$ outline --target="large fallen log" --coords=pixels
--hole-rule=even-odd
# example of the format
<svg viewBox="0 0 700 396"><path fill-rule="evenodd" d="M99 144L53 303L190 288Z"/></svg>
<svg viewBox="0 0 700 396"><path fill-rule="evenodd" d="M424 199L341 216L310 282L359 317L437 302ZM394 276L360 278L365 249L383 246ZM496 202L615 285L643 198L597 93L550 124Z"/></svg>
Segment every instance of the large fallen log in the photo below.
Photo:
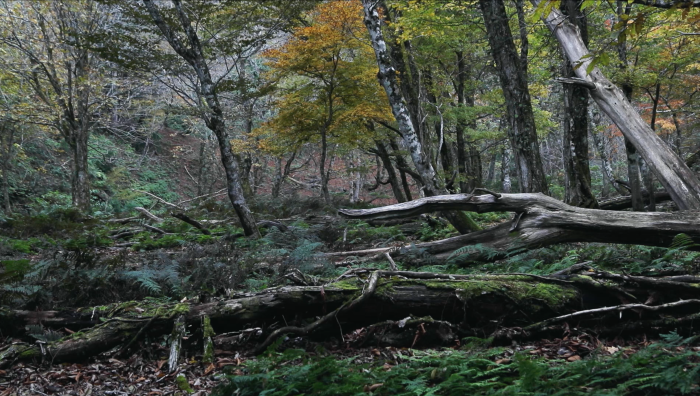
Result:
<svg viewBox="0 0 700 396"><path fill-rule="evenodd" d="M595 242L669 247L678 234L685 234L696 241L700 241L700 213L688 211L669 213L626 212L590 209L574 207L542 194L503 194L492 193L484 195L460 194L424 198L404 203L369 209L339 210L343 216L358 219L388 219L403 218L436 211L461 210L480 213L509 211L516 213L512 221L484 230L443 240L414 245L419 248L442 259L452 258L458 263L468 263L473 261L506 257L522 251L568 242ZM379 254L392 249L396 251L396 247L354 252L343 252L337 255ZM405 246L404 251L409 250L411 246ZM688 248L698 250L697 245ZM459 249L459 255L452 254Z"/></svg>
<svg viewBox="0 0 700 396"><path fill-rule="evenodd" d="M211 331L201 332L210 335L228 332L226 339L241 338L258 342L258 351L283 334L342 337L348 343L398 344L404 346L453 345L464 336L494 337L494 342L501 343L545 335L561 336L566 329L603 333L610 328L624 332L623 325L632 331L649 333L690 328L700 309L700 277L644 278L594 271L584 265L578 265L569 272L586 271L582 274L553 275L548 277L524 274L496 275L457 275L395 271L356 270L325 286L280 287L203 304L156 304L152 302L116 304L112 306L81 309L73 315L45 314L51 319L41 323L46 327L62 329L85 325L86 315L97 324L53 342L17 342L0 351L0 368L21 360L43 359L50 362L79 361L96 354L111 350L118 355L146 331L151 337L171 332L175 318L183 317L191 334L197 334L205 316L210 318ZM0 321L5 331L14 331L16 337L21 337L26 323L36 324L37 316L24 311L0 311ZM392 333L405 333L403 337L387 336Z"/></svg>

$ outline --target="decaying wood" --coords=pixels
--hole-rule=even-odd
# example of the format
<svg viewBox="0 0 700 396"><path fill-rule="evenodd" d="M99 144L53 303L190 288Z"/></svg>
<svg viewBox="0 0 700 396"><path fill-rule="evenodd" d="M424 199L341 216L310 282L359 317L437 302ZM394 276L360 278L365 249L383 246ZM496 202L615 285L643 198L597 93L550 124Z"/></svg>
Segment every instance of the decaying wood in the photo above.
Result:
<svg viewBox="0 0 700 396"><path fill-rule="evenodd" d="M149 219L153 221L158 223L163 222L163 219L153 214L149 211L146 209L142 207L135 207L134 210L135 210L142 214Z"/></svg>
<svg viewBox="0 0 700 396"><path fill-rule="evenodd" d="M336 281L322 286L293 286L274 288L259 292L235 295L228 299L200 304L179 303L148 306L154 302L116 304L110 307L80 309L72 313L14 311L0 310L0 331L20 338L27 323L41 324L46 328L80 330L58 341L48 343L18 342L0 351L0 368L22 360L42 359L48 362L77 361L128 343L142 331L154 337L172 332L176 316L181 318L193 335L202 325L204 316L209 316L212 330L227 337L212 337L218 349L221 341L249 351L252 346L240 345L248 341L265 340L254 349L261 350L283 335L339 337L346 343L372 341L418 347L438 344L449 345L466 336L493 337L498 342L521 339L547 332L562 336L565 328L595 333L625 325L624 331L688 331L699 311L700 289L697 277L645 278L588 270L583 274L555 275L550 277L525 274L495 275L459 275L398 271L372 271L360 269L349 271ZM394 332L394 336L384 338L373 336L379 328ZM408 323L413 323L407 330L410 334L396 335ZM435 337L426 336L434 329Z"/></svg>
<svg viewBox="0 0 700 396"><path fill-rule="evenodd" d="M668 247L679 233L683 233L700 242L700 213L690 211L669 213L621 212L573 207L555 199L541 194L513 194L485 195L457 194L453 195L423 198L405 203L370 209L340 210L341 214L349 218L364 219L391 219L408 217L430 212L452 210L462 210L480 213L513 211L516 215L512 222L501 224L492 228L439 241L418 244L414 247L443 259L451 258L460 263L466 263L471 261L506 257L517 252L567 242L593 242L643 245ZM336 254L342 255L379 254L394 247ZM461 248L460 255L452 256L453 252ZM411 250L412 246L404 246L403 252Z"/></svg>
<svg viewBox="0 0 700 396"><path fill-rule="evenodd" d="M600 209L607 210L619 210L628 209L632 207L632 196L620 196L607 200L599 202ZM654 202L658 203L671 200L670 194L663 192L654 192ZM642 197L645 204L649 205L649 195L646 191L642 191Z"/></svg>
<svg viewBox="0 0 700 396"><path fill-rule="evenodd" d="M203 234L207 235L211 235L211 232L199 222L191 218L183 213L175 213L171 214L172 216L185 222L200 230Z"/></svg>
<svg viewBox="0 0 700 396"><path fill-rule="evenodd" d="M589 87L589 93L600 109L614 122L625 137L636 148L680 210L700 210L700 179L693 173L682 159L671 150L651 128L626 98L622 90L605 77L598 67L590 67L595 57L591 55L582 38L579 29L567 19L557 7L552 7L548 15L543 15L542 19L552 32L571 64L577 66L574 70L577 77ZM531 0L534 6L539 6L542 0Z"/></svg>

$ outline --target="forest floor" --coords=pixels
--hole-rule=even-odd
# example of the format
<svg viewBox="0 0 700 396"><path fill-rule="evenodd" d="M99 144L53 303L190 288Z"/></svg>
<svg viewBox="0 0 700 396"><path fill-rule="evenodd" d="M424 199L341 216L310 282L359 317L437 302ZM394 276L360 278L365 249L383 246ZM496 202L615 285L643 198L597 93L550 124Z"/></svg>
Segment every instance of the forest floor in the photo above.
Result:
<svg viewBox="0 0 700 396"><path fill-rule="evenodd" d="M181 357L175 369L168 366L170 328L143 336L124 354L121 345L78 361L55 362L48 356L0 367L0 396L58 394L75 395L258 394L265 390L275 395L312 394L488 394L580 394L610 389L611 394L700 394L697 384L700 356L697 337L685 338L668 331L604 337L568 328L548 336L506 344L492 344L488 338L458 338L448 345L417 346L425 330L421 324L410 330L408 345L392 346L380 342L352 343L370 327L316 335L283 337L260 355L251 352L263 339L251 336L244 343L226 343L226 333L215 336L212 359L202 356L202 332L194 328L184 336ZM383 258L333 257L327 253L414 244L456 235L453 228L437 217L425 216L405 222L381 224L342 219L315 201L291 200L264 216L288 227L283 233L277 226L263 228L263 238L254 241L240 236L240 229L229 224L232 214L216 202L205 203L187 214L206 225L212 235L206 235L190 225L155 210L164 220L157 223L138 218L118 223L109 218L85 218L69 210L25 218L3 227L0 241L0 302L4 308L36 312L83 307L94 309L133 300L164 304L220 302L239 293L262 293L272 287L291 285L322 285L353 268L389 269L389 262ZM698 273L698 253L675 249L589 244L566 244L491 262L475 263L468 267L439 262L419 250L398 257L395 263L400 270L460 275L527 273L542 277L581 262L591 262L597 268L635 275ZM29 322L20 333L0 324L0 354L16 343L53 342L82 329L78 327L55 328ZM491 213L473 216L484 228L511 219L511 214ZM149 225L166 233L154 232Z"/></svg>

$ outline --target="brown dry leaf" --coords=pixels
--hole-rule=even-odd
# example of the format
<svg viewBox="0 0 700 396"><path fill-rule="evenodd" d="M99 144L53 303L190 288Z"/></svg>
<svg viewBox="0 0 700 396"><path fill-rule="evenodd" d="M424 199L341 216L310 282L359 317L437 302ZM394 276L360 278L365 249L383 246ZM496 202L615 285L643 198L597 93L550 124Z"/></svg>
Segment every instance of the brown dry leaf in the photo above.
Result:
<svg viewBox="0 0 700 396"><path fill-rule="evenodd" d="M504 364L509 363L513 360L506 358L502 358L504 359L499 359L494 362L497 364Z"/></svg>
<svg viewBox="0 0 700 396"><path fill-rule="evenodd" d="M371 353L376 356L380 356L381 354L381 352L379 350L375 348L376 349L372 349Z"/></svg>
<svg viewBox="0 0 700 396"><path fill-rule="evenodd" d="M538 354L542 352L541 350L537 349L533 350L532 350L528 353L531 354Z"/></svg>
<svg viewBox="0 0 700 396"><path fill-rule="evenodd" d="M158 361L156 366L158 370L161 370L162 366L168 361L166 360L160 360Z"/></svg>
<svg viewBox="0 0 700 396"><path fill-rule="evenodd" d="M369 385L365 385L364 387L364 391L367 392L371 392L377 389L382 386L383 386L383 383L376 383L378 384Z"/></svg>
<svg viewBox="0 0 700 396"><path fill-rule="evenodd" d="M67 328L62 329L67 332L69 334L73 334L76 332L74 331L73 331Z"/></svg>
<svg viewBox="0 0 700 396"><path fill-rule="evenodd" d="M205 376L212 372L215 368L215 366L214 364L210 364L205 370L203 374Z"/></svg>
<svg viewBox="0 0 700 396"><path fill-rule="evenodd" d="M393 366L387 363L386 362L383 366L383 369L386 371L390 371Z"/></svg>
<svg viewBox="0 0 700 396"><path fill-rule="evenodd" d="M574 355L567 358L567 361L572 362L581 360L581 357L578 355Z"/></svg>
<svg viewBox="0 0 700 396"><path fill-rule="evenodd" d="M619 348L612 346L610 347L604 347L605 351L612 355L618 351L619 351Z"/></svg>

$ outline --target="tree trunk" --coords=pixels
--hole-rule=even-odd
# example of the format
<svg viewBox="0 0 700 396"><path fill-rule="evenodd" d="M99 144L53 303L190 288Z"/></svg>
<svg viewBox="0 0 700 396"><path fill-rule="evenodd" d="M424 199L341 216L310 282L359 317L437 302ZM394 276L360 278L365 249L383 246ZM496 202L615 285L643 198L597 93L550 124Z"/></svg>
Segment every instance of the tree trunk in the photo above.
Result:
<svg viewBox="0 0 700 396"><path fill-rule="evenodd" d="M508 119L509 123L508 134L514 157L514 161L520 192L541 192L547 194L549 192L540 154L534 118L528 86L526 73L515 47L503 0L480 0L479 4L483 14L491 51L497 67L506 105Z"/></svg>
<svg viewBox="0 0 700 396"><path fill-rule="evenodd" d="M399 129L416 169L422 180L426 196L436 196L445 192L444 186L440 185L435 170L425 155L404 100L398 82L396 69L392 65L391 60L381 28L381 23L376 1L370 0L362 0L365 18L364 22L369 32L379 68L378 78L388 97L392 112L398 124ZM478 229L477 225L464 214L456 213L445 213L445 215L460 233L466 233Z"/></svg>
<svg viewBox="0 0 700 396"><path fill-rule="evenodd" d="M408 169L409 165L403 156L400 152L399 147L397 143L394 139L388 139L393 152L393 154L396 159L396 163L399 170L402 185L407 201L413 200L409 182L408 181L406 169ZM417 181L419 185L423 183L419 179L415 181Z"/></svg>
<svg viewBox="0 0 700 396"><path fill-rule="evenodd" d="M282 158L278 158L276 161L276 166L275 175L273 183L272 194L273 198L277 198L279 195L282 186L285 179L291 172L291 166L297 154L297 151L294 151L289 159L285 163L284 167L282 167Z"/></svg>
<svg viewBox="0 0 700 396"><path fill-rule="evenodd" d="M4 211L7 216L10 216L12 212L9 194L9 175L11 167L11 162L14 155L14 138L15 130L13 125L9 125L5 122L0 123L0 143L3 151L2 162L3 186L2 190Z"/></svg>
<svg viewBox="0 0 700 396"><path fill-rule="evenodd" d="M700 298L696 277L647 278L597 271L580 264L550 276L519 274L491 275L456 275L401 271L373 271L364 281L360 278L368 270L347 273L335 282L322 286L290 286L237 295L225 300L201 304L149 304L139 313L135 310L118 311L117 305L64 313L63 320L57 318L57 312L0 311L3 334L22 335L27 324L38 324L59 329L83 330L57 341L41 344L16 342L0 351L0 369L21 361L48 359L53 363L80 361L128 342L119 353L123 353L144 330L153 338L168 333L176 322L200 337L212 336L216 333L253 331L247 339L258 343L259 352L283 334L335 337L345 334L354 336L345 338L348 348L366 345L404 347L455 346L462 337L493 338L495 344L510 345L513 340L523 340L546 336L561 337L570 333L618 334L652 333L675 330L684 334L692 330ZM202 317L209 317L211 329L201 333ZM285 322L287 326L271 332L268 323ZM107 317L100 317L105 308L113 314ZM238 348L244 351L249 348L245 344ZM83 319L78 325L72 318ZM222 338L213 337L215 343Z"/></svg>
<svg viewBox="0 0 700 396"><path fill-rule="evenodd" d="M88 147L87 143L88 137L88 131L79 129L71 131L70 146L73 153L73 173L71 178L72 204L76 207L85 212L90 212L90 186L88 172Z"/></svg>
<svg viewBox="0 0 700 396"><path fill-rule="evenodd" d="M510 165L510 149L504 149L502 156L501 166L502 178L501 176L502 184L502 190L506 193L510 193L511 191Z"/></svg>
<svg viewBox="0 0 700 396"><path fill-rule="evenodd" d="M700 181L675 153L657 136L638 114L626 98L623 92L605 77L599 69L594 67L588 74L588 68L592 61L590 53L581 38L578 30L558 9L553 9L544 20L559 42L571 63L581 65L574 70L582 85L589 87L589 92L602 111L607 114L647 161L653 172L681 210L700 210ZM540 0L533 0L533 4L538 5Z"/></svg>
<svg viewBox="0 0 700 396"><path fill-rule="evenodd" d="M238 216L246 236L260 236L255 220L245 200L241 183L240 168L237 160L233 154L228 133L226 129L223 112L204 54L201 43L193 25L186 14L179 1L173 1L180 24L187 37L188 48L184 45L180 38L171 28L162 17L158 8L152 0L143 0L153 21L176 53L189 63L197 74L199 84L199 88L208 108L208 113L205 122L207 126L216 136L219 144L222 162L226 176L228 196Z"/></svg>
<svg viewBox="0 0 700 396"><path fill-rule="evenodd" d="M330 206L332 205L332 201L330 195L328 187L328 179L326 169L326 164L328 149L326 132L324 127L324 129L321 133L321 155L319 164L319 168L321 181L321 189L322 195L326 204Z"/></svg>
<svg viewBox="0 0 700 396"><path fill-rule="evenodd" d="M456 261L460 263L504 257L527 250L568 242L592 242L630 244L669 247L677 235L682 233L700 242L700 212L667 213L655 212L622 212L574 207L541 194L493 194L476 196L465 194L424 198L405 203L364 210L340 210L341 215L359 219L389 219L404 218L434 211L462 210L480 213L510 211L516 213L513 221L485 230L434 242L416 244L415 248L422 249L442 259L449 258L453 251L462 248ZM464 248L471 245L480 245L473 249ZM689 248L695 250L700 249L698 245Z"/></svg>
<svg viewBox="0 0 700 396"><path fill-rule="evenodd" d="M394 196L399 204L407 201L402 192L400 182L397 176L392 162L385 144L379 140L374 140L377 148L377 154L387 172L388 177Z"/></svg>
<svg viewBox="0 0 700 396"><path fill-rule="evenodd" d="M592 190L588 155L589 151L588 144L588 93L586 88L576 85L564 84L564 114L563 127L564 131L563 146L565 177L565 202L574 206L593 208L597 208L598 204ZM586 15L581 12L579 3L571 1L561 2L561 9L579 29L584 43L588 45L588 31ZM565 58L562 73L567 79L575 76L572 64Z"/></svg>

